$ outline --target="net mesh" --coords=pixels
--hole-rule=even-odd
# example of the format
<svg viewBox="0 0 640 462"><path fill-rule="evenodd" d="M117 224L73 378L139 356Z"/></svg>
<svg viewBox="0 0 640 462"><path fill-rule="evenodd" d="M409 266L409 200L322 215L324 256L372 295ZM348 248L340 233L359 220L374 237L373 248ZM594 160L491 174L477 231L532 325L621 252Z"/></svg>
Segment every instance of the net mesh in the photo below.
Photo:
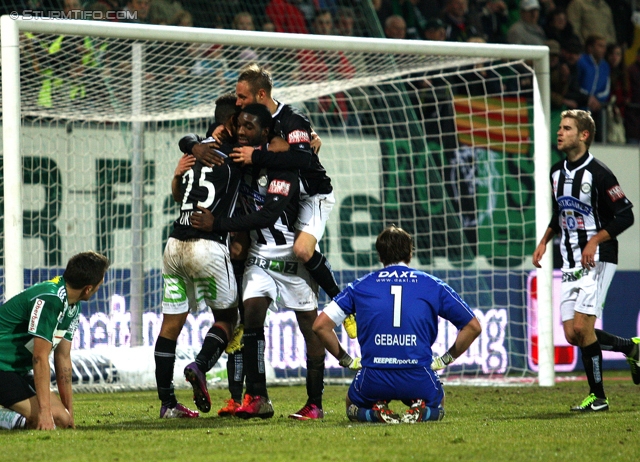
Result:
<svg viewBox="0 0 640 462"><path fill-rule="evenodd" d="M379 231L393 222L413 234L416 247L412 264L445 280L471 305L484 328L481 337L443 374L449 378L525 377L531 374L526 292L527 258L533 250L535 234L532 134L532 69L521 60L411 54L363 53L126 40L22 33L21 42L22 153L24 165L24 225L25 285L57 275L71 255L91 248L107 254L114 264L96 298L85 304L73 348L106 352L129 344L132 252L132 121L143 121L144 314L142 335L146 349L153 346L161 325L162 251L179 207L171 198L170 183L179 154L177 142L186 132L204 134L213 117L216 97L234 90L240 68L251 60L267 66L274 76L274 98L298 106L308 115L323 141L320 159L331 177L337 201L320 246L332 265L341 287L379 266L373 243ZM273 367L273 380L299 379L305 375L304 342L291 312L272 314L267 329L267 360ZM178 344L197 351L212 321L210 312L190 314ZM452 343L457 331L443 320L434 351L442 355ZM132 96L133 68L142 67L140 104ZM332 357L327 357L327 377L349 377ZM342 342L352 354L359 354L358 343L339 331ZM128 373L125 365L119 374L103 380L123 383ZM133 383L154 380L137 370ZM133 58L132 50L140 46L142 59Z"/></svg>

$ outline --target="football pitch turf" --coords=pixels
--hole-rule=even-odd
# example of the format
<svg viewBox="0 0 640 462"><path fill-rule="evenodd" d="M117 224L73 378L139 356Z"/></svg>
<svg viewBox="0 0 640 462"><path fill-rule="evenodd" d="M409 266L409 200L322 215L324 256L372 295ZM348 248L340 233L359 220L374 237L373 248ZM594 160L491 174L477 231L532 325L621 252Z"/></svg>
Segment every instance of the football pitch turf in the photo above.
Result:
<svg viewBox="0 0 640 462"><path fill-rule="evenodd" d="M217 417L216 411L228 396L227 390L211 389L212 412L197 419L159 420L159 403L155 392L128 392L105 394L76 394L74 404L77 430L44 432L28 431L0 431L0 461L163 461L167 460L194 461L375 461L410 460L457 461L530 460L629 461L637 459L640 443L640 387L633 384L627 372L605 372L605 385L611 408L609 412L579 415L569 411L569 407L579 403L587 395L588 387L585 380L560 381L555 387L541 388L537 386L495 387L446 386L446 416L442 422L410 425L366 424L348 422L343 409L347 386L332 385L326 387L324 398L325 419L318 421L295 421L286 417L303 406L306 394L304 386L272 387L269 392L275 408L275 416L268 420L245 420ZM179 389L177 395L179 400L193 408L190 389ZM394 401L390 406L398 413L407 407Z"/></svg>

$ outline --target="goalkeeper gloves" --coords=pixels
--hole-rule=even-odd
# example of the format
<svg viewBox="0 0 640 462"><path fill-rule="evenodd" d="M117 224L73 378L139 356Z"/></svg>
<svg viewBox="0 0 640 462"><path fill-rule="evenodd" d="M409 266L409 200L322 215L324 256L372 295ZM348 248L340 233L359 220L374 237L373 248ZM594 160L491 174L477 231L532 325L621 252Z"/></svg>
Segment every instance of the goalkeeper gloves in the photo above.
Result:
<svg viewBox="0 0 640 462"><path fill-rule="evenodd" d="M349 337L349 338L353 339L357 338L357 326L355 316L355 314L351 314L343 321L343 325L346 332Z"/></svg>
<svg viewBox="0 0 640 462"><path fill-rule="evenodd" d="M349 354L345 352L345 353L339 360L339 365L343 367L348 368L355 371L360 370L362 367L361 362L361 358L352 358Z"/></svg>
<svg viewBox="0 0 640 462"><path fill-rule="evenodd" d="M432 359L431 368L433 371L437 371L445 368L445 367L453 362L455 358L447 351L444 355L440 356L434 356Z"/></svg>

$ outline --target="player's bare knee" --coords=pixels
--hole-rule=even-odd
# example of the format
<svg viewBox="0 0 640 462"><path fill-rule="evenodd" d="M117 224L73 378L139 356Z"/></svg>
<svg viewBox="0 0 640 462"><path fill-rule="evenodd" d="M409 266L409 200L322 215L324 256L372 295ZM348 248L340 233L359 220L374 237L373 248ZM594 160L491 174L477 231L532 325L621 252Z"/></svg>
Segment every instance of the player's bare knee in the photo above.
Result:
<svg viewBox="0 0 640 462"><path fill-rule="evenodd" d="M54 418L54 422L57 428L65 429L71 427L71 418L67 410L61 410L54 413L53 418Z"/></svg>

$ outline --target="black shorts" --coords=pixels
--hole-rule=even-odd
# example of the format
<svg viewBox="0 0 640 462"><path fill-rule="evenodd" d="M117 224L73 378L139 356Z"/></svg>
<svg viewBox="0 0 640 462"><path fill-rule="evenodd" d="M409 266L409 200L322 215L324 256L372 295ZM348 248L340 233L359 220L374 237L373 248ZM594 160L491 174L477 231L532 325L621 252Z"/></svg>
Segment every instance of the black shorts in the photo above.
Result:
<svg viewBox="0 0 640 462"><path fill-rule="evenodd" d="M36 395L33 374L22 375L16 372L0 371L0 405L7 408L17 403L28 399Z"/></svg>

